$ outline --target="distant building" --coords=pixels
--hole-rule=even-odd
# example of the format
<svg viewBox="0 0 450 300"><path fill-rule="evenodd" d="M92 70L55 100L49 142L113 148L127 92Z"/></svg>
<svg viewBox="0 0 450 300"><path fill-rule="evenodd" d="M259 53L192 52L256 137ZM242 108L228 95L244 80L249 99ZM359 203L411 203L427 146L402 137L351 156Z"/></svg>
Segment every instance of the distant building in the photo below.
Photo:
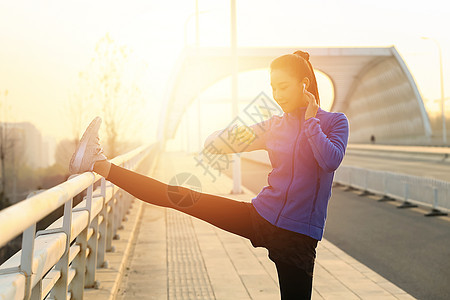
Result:
<svg viewBox="0 0 450 300"><path fill-rule="evenodd" d="M40 132L31 122L27 122L12 123L8 122L6 123L0 123L1 130L6 138L7 146L10 150L7 150L7 156L9 151L13 158L8 158L8 160L13 159L17 162L24 163L33 168L47 167L49 165L50 161L48 153L49 150L48 143L44 143Z"/></svg>

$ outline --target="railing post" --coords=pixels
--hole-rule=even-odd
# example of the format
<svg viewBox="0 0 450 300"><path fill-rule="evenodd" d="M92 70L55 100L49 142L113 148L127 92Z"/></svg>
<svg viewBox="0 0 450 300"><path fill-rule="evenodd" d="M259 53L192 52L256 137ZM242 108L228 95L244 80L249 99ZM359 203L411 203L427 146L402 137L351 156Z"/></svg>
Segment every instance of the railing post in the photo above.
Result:
<svg viewBox="0 0 450 300"><path fill-rule="evenodd" d="M353 167L349 167L349 180L348 185L346 189L343 191L352 191L357 189L352 186L352 176L354 172L353 173L354 168Z"/></svg>
<svg viewBox="0 0 450 300"><path fill-rule="evenodd" d="M97 262L97 267L100 268L107 267L107 263L105 260L106 247L107 229L108 217L106 201L106 189L105 178L101 178L101 186L102 208L100 214L103 218L103 221L99 225L99 229L100 237L98 241Z"/></svg>
<svg viewBox="0 0 450 300"><path fill-rule="evenodd" d="M127 214L128 216L129 212L131 205L132 196L127 192L125 192L125 205L122 217L122 221L127 221L128 219Z"/></svg>
<svg viewBox="0 0 450 300"><path fill-rule="evenodd" d="M387 172L383 172L383 177L384 175L383 181L384 185L383 188L384 192L383 193L383 197L377 200L380 202L391 201L395 201L395 199L391 197L388 196L388 180L389 174Z"/></svg>
<svg viewBox="0 0 450 300"><path fill-rule="evenodd" d="M122 229L123 227L122 223L127 220L126 215L128 207L128 195L126 191L124 189L122 192L122 200L121 213L120 217L121 227Z"/></svg>
<svg viewBox="0 0 450 300"><path fill-rule="evenodd" d="M51 292L50 298L59 299L66 299L68 290L68 279L70 247L71 234L72 218L72 210L73 198L72 198L64 204L64 208L63 223L62 231L66 234L66 240L65 251L63 255L57 263L55 269L60 271L60 277L55 284Z"/></svg>
<svg viewBox="0 0 450 300"><path fill-rule="evenodd" d="M120 189L119 190L118 195L119 195L118 199L117 210L117 230L123 229L122 221L123 215L125 198L124 195L124 191ZM119 237L118 233L116 231L115 239L118 239Z"/></svg>
<svg viewBox="0 0 450 300"><path fill-rule="evenodd" d="M86 271L86 263L87 241L87 236L89 225L77 236L76 242L80 247L80 251L74 259L71 266L75 269L76 273L74 278L70 286L70 290L72 297L72 299L77 300L82 300L84 291Z"/></svg>
<svg viewBox="0 0 450 300"><path fill-rule="evenodd" d="M114 248L112 245L112 240L115 233L114 231L115 221L115 217L114 215L116 211L116 206L115 187L114 185L110 183L110 184L112 191L112 197L108 203L109 209L110 207L108 214L107 232L106 243L106 251L110 252L114 252Z"/></svg>
<svg viewBox="0 0 450 300"><path fill-rule="evenodd" d="M88 288L93 288L98 287L98 284L95 280L95 276L97 264L97 257L98 235L98 216L95 216L90 223L89 227L93 232L91 236L89 237L88 242L89 256L88 254L86 263L87 267L86 270L85 287ZM93 185L90 185L87 191L87 203L92 203ZM92 212L91 206L88 211ZM89 228L88 233L89 235Z"/></svg>
<svg viewBox="0 0 450 300"><path fill-rule="evenodd" d="M131 207L134 200L134 198L131 194L127 193L128 199L128 206L126 211L126 215L128 215L130 212ZM126 217L126 220L128 220L128 217Z"/></svg>
<svg viewBox="0 0 450 300"><path fill-rule="evenodd" d="M25 294L24 299L30 299L32 287L31 286L31 280L33 260L34 246L36 228L36 224L34 224L25 230L22 236L22 248L20 268L22 272L24 272L26 277L25 288Z"/></svg>
<svg viewBox="0 0 450 300"><path fill-rule="evenodd" d="M43 291L42 282L42 278L34 287L31 292L31 295L30 300L41 300L44 295L42 295Z"/></svg>
<svg viewBox="0 0 450 300"><path fill-rule="evenodd" d="M432 210L428 213L424 215L427 216L447 216L448 214L441 211L442 210L437 209L438 205L438 188L434 186L433 187L433 196L434 194L433 201Z"/></svg>
<svg viewBox="0 0 450 300"><path fill-rule="evenodd" d="M75 269L76 273L70 286L70 291L73 299L78 300L83 300L84 289L86 282L86 275L87 271L86 266L87 261L88 241L88 231L89 231L92 207L93 184L87 188L85 199L86 203L85 207L72 211L87 211L88 215L88 222L86 226L82 232L77 236L76 242L80 248L79 252L72 262L72 267Z"/></svg>
<svg viewBox="0 0 450 300"><path fill-rule="evenodd" d="M121 194L122 196L122 191L118 188L115 192L115 197L114 195L115 200L114 207L114 232L113 239L116 240L120 239L120 235L116 232L119 230L120 224L120 212L122 200Z"/></svg>
<svg viewBox="0 0 450 300"><path fill-rule="evenodd" d="M370 192L368 189L368 181L369 173L370 171L366 169L364 169L365 176L364 181L364 189L362 193L360 194L359 195L359 196L363 196L374 195L374 193Z"/></svg>
<svg viewBox="0 0 450 300"><path fill-rule="evenodd" d="M407 179L405 179L403 180L405 189L404 192L404 202L399 206L396 207L398 208L407 208L416 207L418 206L408 201L409 197L409 184Z"/></svg>
<svg viewBox="0 0 450 300"><path fill-rule="evenodd" d="M343 185L342 182L342 166L341 166L336 169L335 174L333 178L332 187L341 187Z"/></svg>
<svg viewBox="0 0 450 300"><path fill-rule="evenodd" d="M21 271L25 273L26 278L24 299L30 299L32 294L31 280L33 260L34 247L36 232L36 224L33 224L23 232L22 237L22 247L21 260L20 267ZM28 194L27 199L41 192L41 190Z"/></svg>
<svg viewBox="0 0 450 300"><path fill-rule="evenodd" d="M345 168L345 176L343 180L344 184L345 185L349 186L350 184L350 167L344 166Z"/></svg>

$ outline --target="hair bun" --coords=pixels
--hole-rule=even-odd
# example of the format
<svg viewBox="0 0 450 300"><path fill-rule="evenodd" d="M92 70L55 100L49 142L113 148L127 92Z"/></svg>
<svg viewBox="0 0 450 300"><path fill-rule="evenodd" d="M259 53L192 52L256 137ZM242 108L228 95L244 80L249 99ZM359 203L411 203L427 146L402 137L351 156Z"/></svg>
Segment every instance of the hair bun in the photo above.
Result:
<svg viewBox="0 0 450 300"><path fill-rule="evenodd" d="M307 52L303 52L305 51L297 50L299 51L295 51L294 54L295 54L302 57L303 58L307 61L309 61L309 53Z"/></svg>

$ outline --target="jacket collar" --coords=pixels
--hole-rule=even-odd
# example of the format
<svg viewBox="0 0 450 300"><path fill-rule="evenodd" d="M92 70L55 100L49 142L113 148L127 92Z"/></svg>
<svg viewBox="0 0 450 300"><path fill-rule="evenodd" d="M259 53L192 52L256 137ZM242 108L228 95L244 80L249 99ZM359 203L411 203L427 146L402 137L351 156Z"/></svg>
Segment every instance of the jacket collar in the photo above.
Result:
<svg viewBox="0 0 450 300"><path fill-rule="evenodd" d="M286 113L285 114L288 119L300 119L298 120L304 119L304 115L306 111L307 107L306 106L304 107L299 107L296 109L290 112Z"/></svg>
<svg viewBox="0 0 450 300"><path fill-rule="evenodd" d="M300 107L289 113L284 113L285 116L289 119L293 119L304 120L305 114L307 107ZM322 110L320 106L319 107L317 113L318 113Z"/></svg>

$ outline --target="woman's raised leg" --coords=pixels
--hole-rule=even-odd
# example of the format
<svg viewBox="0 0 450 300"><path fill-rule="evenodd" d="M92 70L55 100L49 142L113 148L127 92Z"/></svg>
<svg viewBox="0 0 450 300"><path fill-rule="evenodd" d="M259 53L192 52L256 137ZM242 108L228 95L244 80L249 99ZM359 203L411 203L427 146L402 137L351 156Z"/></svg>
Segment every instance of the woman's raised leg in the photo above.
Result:
<svg viewBox="0 0 450 300"><path fill-rule="evenodd" d="M84 133L72 157L69 165L69 169L72 174L81 173L88 171L94 171L106 178L114 184L125 190L136 197L148 203L156 205L175 209L205 221L227 231L231 232L250 239L253 233L253 229L250 216L250 203L229 199L222 197L199 192L183 187L168 185L157 180L115 165L108 161L99 142L99 137L98 132L102 121L100 117L96 117L91 122ZM190 200L188 206L179 206L179 201L170 201L174 199Z"/></svg>
<svg viewBox="0 0 450 300"><path fill-rule="evenodd" d="M110 163L109 171L105 173L108 168L104 160L94 163L94 171L107 178L106 179L139 199L148 203L164 207L172 208L203 220L222 229L250 239L253 233L253 229L249 209L250 203L239 201L218 196L199 192L184 187L169 185L152 178L115 165ZM191 198L188 202L193 204L187 207L176 205L168 193L177 193L177 198Z"/></svg>

